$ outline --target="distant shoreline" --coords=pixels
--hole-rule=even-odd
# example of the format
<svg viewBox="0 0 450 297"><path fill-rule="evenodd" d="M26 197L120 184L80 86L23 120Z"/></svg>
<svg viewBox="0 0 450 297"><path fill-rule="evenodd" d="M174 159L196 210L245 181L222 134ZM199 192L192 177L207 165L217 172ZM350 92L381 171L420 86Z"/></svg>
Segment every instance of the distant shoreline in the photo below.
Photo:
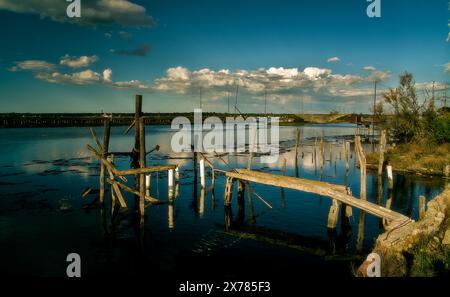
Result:
<svg viewBox="0 0 450 297"><path fill-rule="evenodd" d="M110 116L99 113L0 113L0 128L32 128L43 127L90 127L103 125L103 120ZM270 114L252 113L243 115L246 117L276 116L280 118L280 125L292 125L308 123L315 123L319 124L330 123L356 123L356 114L306 114L302 115L296 114ZM186 117L193 122L193 112L185 113L144 113L145 121L145 125L170 125L173 119L180 116ZM134 119L134 113L114 113L112 116L112 124L116 126L126 126L131 124ZM203 118L215 116L224 121L228 117L236 117L240 114L228 113L203 112ZM362 115L363 119L371 115Z"/></svg>

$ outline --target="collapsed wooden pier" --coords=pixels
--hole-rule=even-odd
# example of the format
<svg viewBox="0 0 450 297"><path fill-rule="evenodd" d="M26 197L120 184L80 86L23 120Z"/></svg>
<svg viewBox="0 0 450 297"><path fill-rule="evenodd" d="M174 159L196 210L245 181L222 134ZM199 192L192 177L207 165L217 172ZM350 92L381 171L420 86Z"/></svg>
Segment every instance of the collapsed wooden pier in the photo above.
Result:
<svg viewBox="0 0 450 297"><path fill-rule="evenodd" d="M249 207L252 214L252 195L254 195L270 208L273 208L269 203L251 189L250 183L254 183L311 193L331 198L332 202L328 217L328 229L334 229L339 219L339 210L342 205L343 213L347 218L352 216L352 207L357 208L361 211L358 234L364 234L364 221L366 212L380 218L386 227L393 228L398 225L412 222L409 218L386 207L372 203L366 200L366 159L361 144L360 136L355 135L355 151L359 159L361 174L361 190L359 198L354 197L347 186L322 182L322 175L325 159L325 149L323 131L319 147L316 136L312 153L312 161L316 166L317 150L320 154L320 181L299 178L298 161L300 132L297 128L295 150L295 177L286 176L286 158L283 163L282 175L278 175L252 170L253 153L249 152L247 169L235 169L230 167L228 172L215 169L212 162L201 152L193 152L194 172L194 195L196 195L197 183L197 170L200 174L201 196L204 200L206 190L214 193L215 176L214 171L222 171L227 178L225 187L224 202L225 209L231 205L234 181L238 182L238 201L242 212L244 200L244 191L247 186ZM179 193L179 169L177 165L171 164L152 166L146 166L146 156L154 150L159 150L159 145L147 152L145 145L145 118L142 112L142 95L135 95L135 116L130 126L125 130L125 134L134 128L134 145L130 152L113 152L109 150L111 123L109 118L103 119L104 129L102 142L97 136L95 130L91 128L92 137L98 148L88 145L86 146L100 162L100 181L99 200L102 206L105 201L105 178L110 187L111 202L113 213L118 208L127 208L127 204L121 191L133 194L135 198L135 208L142 226L145 212L145 202L152 204L162 202L151 196L150 182L152 173L164 171L168 172L168 190L169 206L173 201L174 193ZM131 158L131 169L118 169L114 163L114 155L125 155ZM346 178L349 170L349 156L350 147L349 142L344 140L343 147L345 162ZM380 143L380 156L379 165L382 169L386 136L383 131ZM206 185L205 164L211 168L211 186L207 189ZM126 185L128 176L134 176L134 186ZM332 162L331 143L330 145L330 167ZM254 144L256 137L256 128L253 132ZM216 153L215 157L225 161ZM358 241L362 243L362 237L358 236ZM383 172L379 168L378 176ZM389 180L391 185L392 179L390 175ZM303 159L304 152L302 150L301 154ZM173 226L173 212L172 214L172 228Z"/></svg>
<svg viewBox="0 0 450 297"><path fill-rule="evenodd" d="M294 177L284 176L244 169L236 169L237 172L227 172L226 176L232 179L228 182L233 182L235 180L241 180L272 186L285 188L316 194L328 197L350 206L358 208L380 218L391 220L409 220L408 217L379 205L360 199L348 194L345 186L337 185L319 181L298 178ZM231 196L228 196L225 203L230 204L231 202Z"/></svg>

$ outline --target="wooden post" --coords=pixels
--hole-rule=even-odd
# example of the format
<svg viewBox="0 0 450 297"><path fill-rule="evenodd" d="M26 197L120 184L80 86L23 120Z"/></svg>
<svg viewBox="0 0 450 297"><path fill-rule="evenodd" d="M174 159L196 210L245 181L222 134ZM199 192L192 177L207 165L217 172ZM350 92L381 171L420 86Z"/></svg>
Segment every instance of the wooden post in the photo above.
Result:
<svg viewBox="0 0 450 297"><path fill-rule="evenodd" d="M168 195L169 201L173 199L174 193L174 171L175 170L172 169L168 170Z"/></svg>
<svg viewBox="0 0 450 297"><path fill-rule="evenodd" d="M256 150L256 132L257 132L256 128L252 127L251 132L252 133L251 138L251 143L249 143L249 147L248 164L247 169L251 171L252 165L254 151Z"/></svg>
<svg viewBox="0 0 450 297"><path fill-rule="evenodd" d="M110 135L111 123L109 119L105 119L104 122L103 143L102 157L105 158L108 152ZM102 205L104 203L105 181L105 174L106 170L105 165L101 162L99 163L101 164L100 171L100 179L99 200Z"/></svg>
<svg viewBox="0 0 450 297"><path fill-rule="evenodd" d="M388 179L388 186L389 190L392 190L393 188L393 178L392 167L391 165L387 165L386 167Z"/></svg>
<svg viewBox="0 0 450 297"><path fill-rule="evenodd" d="M135 130L134 145L131 155L131 166L133 169L140 168L140 152L139 154L140 146L140 138L139 134L140 130L140 122L139 120L141 116L142 112L142 95L135 95L135 113L134 126ZM139 173L134 175L135 186L135 190L140 192L140 177ZM135 195L135 210L140 214L140 197L137 195Z"/></svg>
<svg viewBox="0 0 450 297"><path fill-rule="evenodd" d="M204 189L206 188L205 168L205 161L203 157L201 157L199 162L200 170L200 178L201 188Z"/></svg>
<svg viewBox="0 0 450 297"><path fill-rule="evenodd" d="M283 187L281 187L281 196L282 208L285 208L286 205L285 200L285 192ZM281 171L281 175L284 176L286 175L286 165L287 161L286 158L283 158L282 168Z"/></svg>
<svg viewBox="0 0 450 297"><path fill-rule="evenodd" d="M169 203L168 206L168 228L171 232L174 228L174 207L173 203Z"/></svg>
<svg viewBox="0 0 450 297"><path fill-rule="evenodd" d="M360 136L355 136L355 149L357 153L360 164L360 177L361 175L360 182L360 200L366 200L366 159L362 148ZM363 247L365 223L365 215L366 215L365 211L361 210L360 213L358 227L357 244L357 248L356 246L357 251L361 251Z"/></svg>
<svg viewBox="0 0 450 297"><path fill-rule="evenodd" d="M340 202L335 199L332 199L332 204L330 207L328 219L327 228L330 229L335 229L338 221L339 215Z"/></svg>
<svg viewBox="0 0 450 297"><path fill-rule="evenodd" d="M382 175L384 159L384 154L386 143L386 131L384 130L382 130L380 138L379 154L378 171L378 176L380 176Z"/></svg>
<svg viewBox="0 0 450 297"><path fill-rule="evenodd" d="M139 145L140 143L139 152L139 160L140 168L145 168L146 166L146 158L145 135L145 126L143 117L139 117ZM142 222L145 209L145 174L141 173L143 174L138 175L140 176L140 188L139 186L140 191L139 208L139 213L141 217L141 222Z"/></svg>
<svg viewBox="0 0 450 297"><path fill-rule="evenodd" d="M315 137L314 145L314 149L313 153L314 157L313 160L314 158L314 164L318 163L317 162L317 137Z"/></svg>
<svg viewBox="0 0 450 297"><path fill-rule="evenodd" d="M361 171L360 178L360 189L361 187L360 195L360 199L365 200L366 200L366 160L364 152L362 147L361 144L360 136L356 136L355 139L355 144L360 164L360 173Z"/></svg>
<svg viewBox="0 0 450 297"><path fill-rule="evenodd" d="M200 193L199 210L199 216L203 218L205 206L205 197L206 189L204 188L202 188Z"/></svg>
<svg viewBox="0 0 450 297"><path fill-rule="evenodd" d="M421 220L425 217L426 207L425 198L422 194L420 197L419 195L419 220Z"/></svg>
<svg viewBox="0 0 450 297"><path fill-rule="evenodd" d="M229 177L228 176L226 183L224 198L224 205L230 205L231 203L232 196L233 178Z"/></svg>
<svg viewBox="0 0 450 297"><path fill-rule="evenodd" d="M193 154L193 163L194 179L194 188L198 187L197 186L197 182L198 178L197 179L198 174L197 163L197 152L194 151Z"/></svg>
<svg viewBox="0 0 450 297"><path fill-rule="evenodd" d="M322 134L320 142L320 146L321 158L320 168L321 170L323 169L324 161L324 140L323 131L322 129Z"/></svg>
<svg viewBox="0 0 450 297"><path fill-rule="evenodd" d="M299 176L298 163L298 150L300 139L300 130L298 127L296 130L296 134L295 151L295 176L297 177Z"/></svg>
<svg viewBox="0 0 450 297"><path fill-rule="evenodd" d="M151 195L151 174L147 174L149 175L145 175L145 182L146 194L144 194L148 197L152 196Z"/></svg>

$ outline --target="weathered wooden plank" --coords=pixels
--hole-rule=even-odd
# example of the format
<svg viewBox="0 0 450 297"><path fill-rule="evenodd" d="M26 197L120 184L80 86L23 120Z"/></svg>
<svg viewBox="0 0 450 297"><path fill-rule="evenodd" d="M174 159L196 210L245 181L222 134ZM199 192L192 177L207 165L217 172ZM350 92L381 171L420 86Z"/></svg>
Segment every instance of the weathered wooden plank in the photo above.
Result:
<svg viewBox="0 0 450 297"><path fill-rule="evenodd" d="M254 171L250 171L245 169L236 169L236 172L227 172L226 175L228 178L245 180L250 182L254 182L273 186L287 188L320 195L329 197L351 206L356 207L376 216L390 220L400 219L409 220L409 218L401 214L364 200L359 199L347 194L344 186L330 184L323 182L303 179L292 177L281 176L273 174Z"/></svg>

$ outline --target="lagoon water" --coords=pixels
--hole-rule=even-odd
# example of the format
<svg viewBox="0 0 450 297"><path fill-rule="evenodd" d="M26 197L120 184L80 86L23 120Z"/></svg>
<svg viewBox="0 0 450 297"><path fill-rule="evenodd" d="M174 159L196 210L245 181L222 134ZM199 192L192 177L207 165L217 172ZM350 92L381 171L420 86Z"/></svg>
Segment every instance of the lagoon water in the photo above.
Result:
<svg viewBox="0 0 450 297"><path fill-rule="evenodd" d="M95 198L95 194L82 198L79 194L87 187L98 189L99 162L90 155L85 144L94 144L87 128L0 129L0 275L66 276L67 254L77 252L82 258L82 276L133 275L156 272L162 275L242 278L248 276L278 274L291 267L320 275L340 274L351 276L354 256L365 255L370 251L375 239L383 230L378 218L366 214L362 251L356 251L359 210L353 209L350 229L342 229L339 224L334 234L327 231L327 218L331 200L326 197L305 193L259 185L252 186L257 193L272 205L271 210L254 196L252 200L254 218L250 216L247 197L244 212L239 212L235 189L231 211L224 211L223 200L225 179L223 175L217 175L214 194L208 191L203 197L199 189L194 194L192 154L171 154L170 141L173 132L168 126L146 126L146 149L160 145L160 151L148 155L147 165L180 164L180 194L171 206L166 203L146 208L144 229L140 231L135 228L132 212L134 205L133 197L125 195L129 210L120 214L112 225L108 210L102 212L98 206L87 207ZM345 175L345 163L342 151L342 138L353 139L356 127L350 124L306 125L300 127L303 157L299 161L299 177L349 185L355 197L359 196L359 170L355 163L353 147L349 173ZM367 171L367 200L385 205L390 194L393 209L413 218L417 218L419 194L430 200L443 190L444 183L441 179L394 174L395 190L389 194L384 175L382 197L378 197L378 178L375 172ZM259 163L255 157L254 169L279 174L283 158L287 159L287 175L294 176L293 160L296 126L280 127L281 155L277 163L268 165ZM312 164L312 139L323 132L326 139L325 154L328 161L331 147L333 162L326 161L322 172ZM132 150L133 134L123 135L124 127L112 127L110 150L123 152ZM152 196L167 202L167 174L152 174ZM228 155L223 159L233 167L246 167L247 155ZM118 168L129 168L129 157L115 157ZM219 169L228 170L227 166L216 157L214 164ZM233 222L231 230L226 227L226 220ZM325 250L325 256L316 255L319 250ZM97 128L100 138L102 129Z"/></svg>

